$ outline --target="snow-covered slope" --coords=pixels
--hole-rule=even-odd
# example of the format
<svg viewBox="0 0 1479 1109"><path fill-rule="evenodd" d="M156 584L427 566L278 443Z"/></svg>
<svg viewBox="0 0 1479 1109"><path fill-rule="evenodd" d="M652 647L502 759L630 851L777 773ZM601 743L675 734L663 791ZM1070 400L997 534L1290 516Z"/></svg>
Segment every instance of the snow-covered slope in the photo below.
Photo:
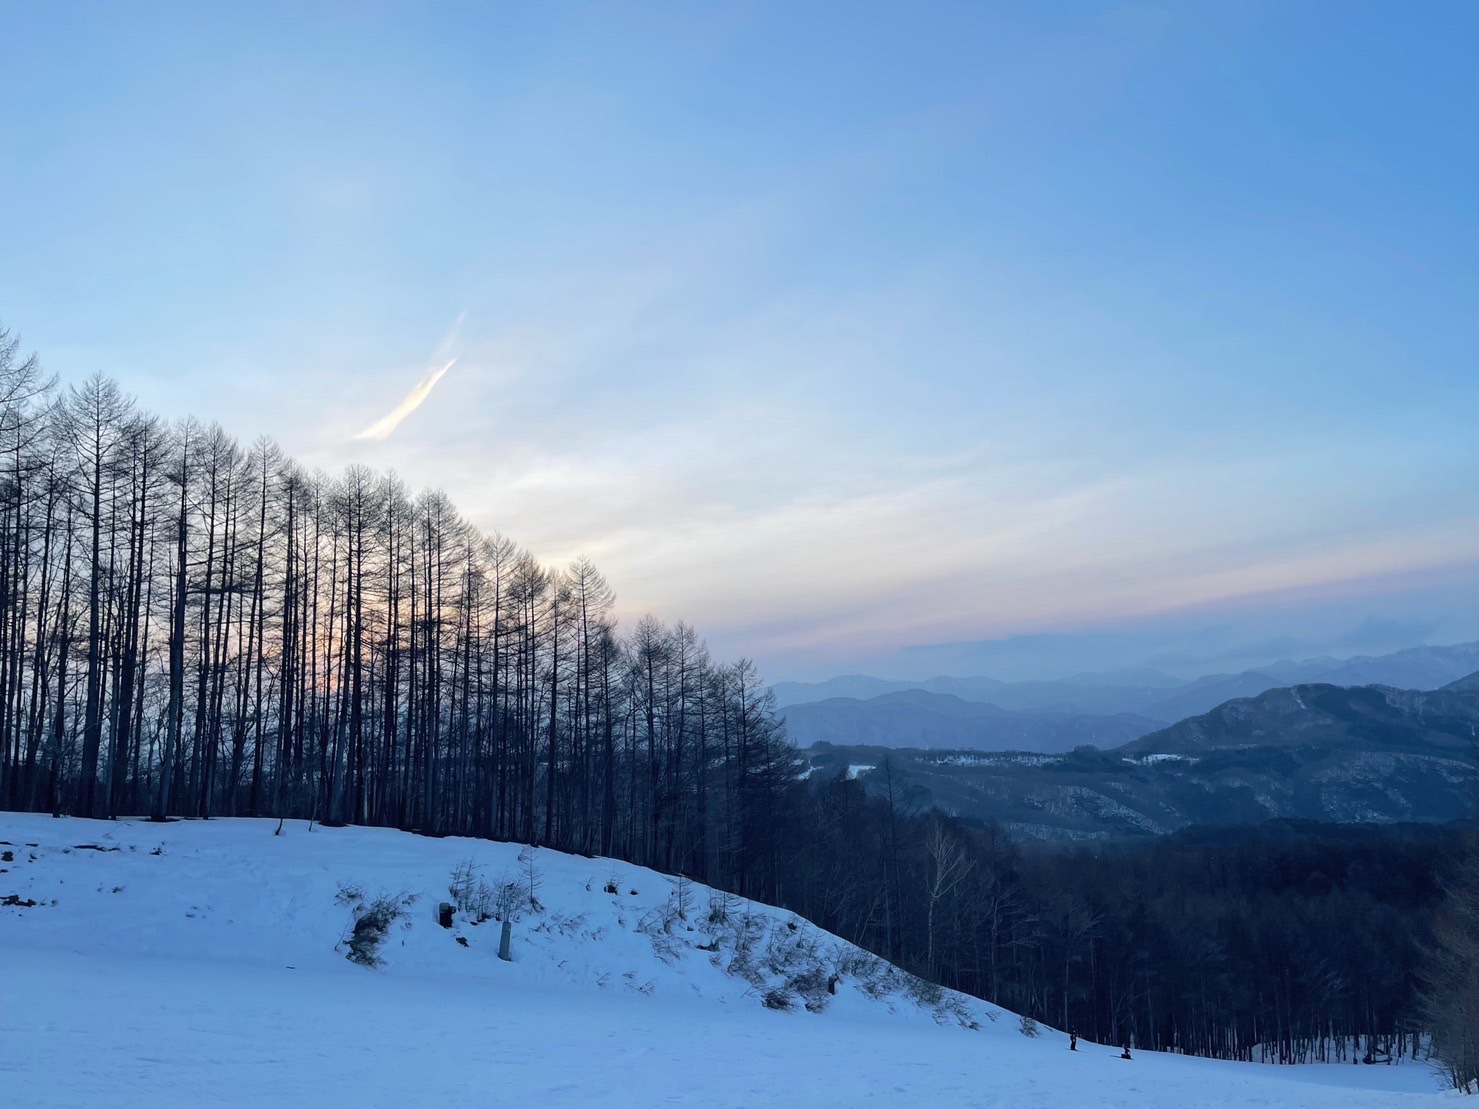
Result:
<svg viewBox="0 0 1479 1109"><path fill-rule="evenodd" d="M1016 1016L974 999L930 988L790 915L618 862L473 840L424 838L378 829L332 829L247 820L155 824L90 822L0 813L0 920L0 1104L51 1105L684 1105L1198 1106L1207 1105L1371 1106L1436 1104L1436 1083L1421 1066L1276 1068L1141 1054L1126 1064L1109 1048L1086 1044L1070 1054L1064 1036L1046 1029L1029 1038ZM357 923L377 901L398 913L364 967L349 961ZM512 962L497 958L501 925L483 914L511 917ZM444 929L437 914L455 881L464 906Z"/></svg>

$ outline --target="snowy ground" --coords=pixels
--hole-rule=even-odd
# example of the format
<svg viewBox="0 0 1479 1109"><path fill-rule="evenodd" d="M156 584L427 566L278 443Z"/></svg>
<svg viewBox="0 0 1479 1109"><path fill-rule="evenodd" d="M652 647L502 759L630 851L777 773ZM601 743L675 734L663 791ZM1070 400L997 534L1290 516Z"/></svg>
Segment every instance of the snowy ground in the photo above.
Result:
<svg viewBox="0 0 1479 1109"><path fill-rule="evenodd" d="M920 1002L904 980L776 909L731 902L727 924L711 924L709 892L696 886L679 897L666 877L624 864L535 851L538 912L524 904L513 927L513 963L496 959L499 925L458 916L452 931L435 922L453 871L470 859L490 887L528 877L517 846L291 823L274 837L275 822L103 823L0 813L0 895L38 904L0 907L0 1105L53 1106L347 1105L356 1106L1072 1106L1183 1109L1228 1105L1354 1108L1451 1104L1423 1066L1279 1068L1140 1053L1126 1063L1110 1048L1086 1044L1074 1055L1055 1031L1028 1039L1012 1014L950 994ZM343 955L356 910L337 896L345 888L419 898L387 936L378 970L352 965ZM813 964L844 972L824 1012L768 1010L760 997ZM752 969L748 978L727 971L746 946Z"/></svg>

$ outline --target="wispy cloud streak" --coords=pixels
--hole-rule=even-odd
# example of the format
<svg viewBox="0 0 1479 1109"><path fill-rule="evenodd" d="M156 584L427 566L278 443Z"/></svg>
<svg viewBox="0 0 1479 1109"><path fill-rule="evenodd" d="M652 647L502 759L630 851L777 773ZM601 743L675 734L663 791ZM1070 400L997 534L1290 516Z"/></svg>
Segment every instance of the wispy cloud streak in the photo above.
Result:
<svg viewBox="0 0 1479 1109"><path fill-rule="evenodd" d="M422 404L433 389L458 360L456 356L439 368L431 371L420 381L392 411L354 436L354 440L383 440L389 437L403 421Z"/></svg>

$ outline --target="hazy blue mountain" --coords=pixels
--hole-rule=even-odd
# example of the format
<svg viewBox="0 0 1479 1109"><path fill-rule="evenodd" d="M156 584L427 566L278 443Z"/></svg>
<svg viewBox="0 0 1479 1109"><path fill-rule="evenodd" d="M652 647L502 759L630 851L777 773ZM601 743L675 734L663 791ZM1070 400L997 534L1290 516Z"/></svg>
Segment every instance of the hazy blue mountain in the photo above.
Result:
<svg viewBox="0 0 1479 1109"><path fill-rule="evenodd" d="M771 687L776 696L778 705L783 708L792 704L816 702L837 698L852 698L862 700L894 692L916 689L956 695L967 701L985 701L993 692L1009 684L988 678L960 678L942 677L920 681L883 679L862 675L845 675L819 682L777 682Z"/></svg>
<svg viewBox="0 0 1479 1109"><path fill-rule="evenodd" d="M865 699L896 691L920 687L907 682L883 679L862 675L847 675L816 683L781 682L773 687L779 705L841 697Z"/></svg>
<svg viewBox="0 0 1479 1109"><path fill-rule="evenodd" d="M1288 683L1263 671L1249 671L1232 675L1214 675L1201 678L1151 703L1144 709L1148 716L1168 722L1172 722L1205 712L1229 700L1255 696Z"/></svg>
<svg viewBox="0 0 1479 1109"><path fill-rule="evenodd" d="M1479 669L1479 642L1443 647L1414 647L1382 656L1360 656L1343 660L1324 658L1294 662L1285 660L1260 669L1279 679L1281 685L1316 682L1338 685L1385 685L1402 689L1436 689Z"/></svg>
<svg viewBox="0 0 1479 1109"><path fill-rule="evenodd" d="M1090 676L1060 681L1005 682L983 677L939 677L913 682L850 676L814 683L781 682L772 687L781 707L845 697L862 700L897 692L915 690L956 697L964 701L993 704L1005 711L1108 715L1133 711L1177 689L1180 683L1167 686L1163 682L1142 686L1121 686Z"/></svg>
<svg viewBox="0 0 1479 1109"><path fill-rule="evenodd" d="M937 677L920 681L895 680L853 675L815 683L779 682L773 687L782 708L841 697L863 700L910 689L952 695L969 702L989 703L1009 712L1107 716L1129 713L1169 723L1203 713L1229 700L1258 695L1270 689L1302 683L1319 683L1347 686L1376 684L1409 689L1436 689L1479 669L1478 642L1442 647L1416 647L1381 656L1287 660L1235 674L1212 674L1184 682L1155 670L1141 669L1078 675L1056 681L1003 682L987 677Z"/></svg>
<svg viewBox="0 0 1479 1109"><path fill-rule="evenodd" d="M1088 688L1162 689L1173 689L1186 684L1185 679L1177 678L1152 667L1124 669L1098 673L1078 673L1063 680L1070 685Z"/></svg>
<svg viewBox="0 0 1479 1109"><path fill-rule="evenodd" d="M914 747L1062 752L1087 743L1107 748L1120 745L1159 728L1160 722L1127 713L1110 716L1012 712L994 705L966 701L957 696L920 690L902 690L867 699L832 698L819 702L788 706L782 712L790 739L802 748L819 742Z"/></svg>

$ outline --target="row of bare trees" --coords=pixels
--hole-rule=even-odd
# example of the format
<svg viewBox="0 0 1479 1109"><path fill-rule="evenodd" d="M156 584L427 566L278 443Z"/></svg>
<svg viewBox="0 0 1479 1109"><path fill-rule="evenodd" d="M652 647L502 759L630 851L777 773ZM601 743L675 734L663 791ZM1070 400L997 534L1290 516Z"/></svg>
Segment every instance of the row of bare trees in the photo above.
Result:
<svg viewBox="0 0 1479 1109"><path fill-rule="evenodd" d="M589 560L551 570L502 536L479 533L439 491L412 495L396 477L353 465L337 478L306 472L266 439L245 448L218 426L166 423L142 411L105 377L58 389L9 334L0 330L0 802L8 807L92 816L285 815L521 840L624 857L756 894L774 894L778 866L773 819L777 794L795 783L794 751L784 742L753 664L715 662L691 627L645 619L622 635L613 616L613 590Z"/></svg>

